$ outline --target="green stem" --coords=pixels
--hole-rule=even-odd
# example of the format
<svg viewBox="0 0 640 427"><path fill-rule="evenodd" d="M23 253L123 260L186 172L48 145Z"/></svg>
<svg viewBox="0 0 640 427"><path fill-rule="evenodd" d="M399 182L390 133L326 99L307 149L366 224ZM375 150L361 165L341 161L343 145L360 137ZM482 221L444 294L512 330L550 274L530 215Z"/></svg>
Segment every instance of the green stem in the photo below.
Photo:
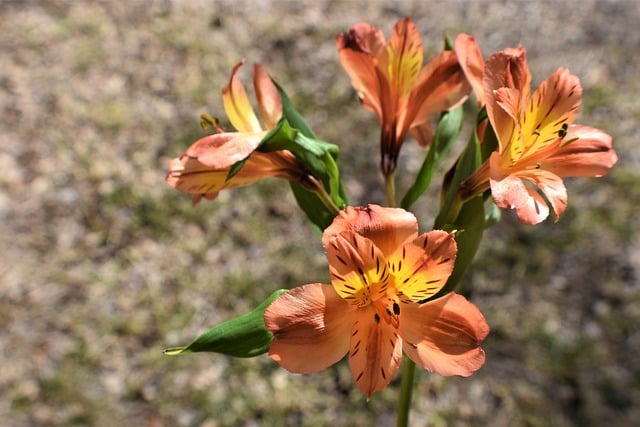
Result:
<svg viewBox="0 0 640 427"><path fill-rule="evenodd" d="M409 415L411 404L415 372L415 363L405 356L404 355L401 370L401 387L397 413L397 420L396 427L407 427L409 424Z"/></svg>
<svg viewBox="0 0 640 427"><path fill-rule="evenodd" d="M395 177L394 172L392 172L385 176L385 186L387 198L387 203L389 207L396 207L396 200L395 181Z"/></svg>
<svg viewBox="0 0 640 427"><path fill-rule="evenodd" d="M329 194L326 191L322 183L318 182L315 190L316 194L323 203L329 210L333 215L338 215L340 209L336 205Z"/></svg>

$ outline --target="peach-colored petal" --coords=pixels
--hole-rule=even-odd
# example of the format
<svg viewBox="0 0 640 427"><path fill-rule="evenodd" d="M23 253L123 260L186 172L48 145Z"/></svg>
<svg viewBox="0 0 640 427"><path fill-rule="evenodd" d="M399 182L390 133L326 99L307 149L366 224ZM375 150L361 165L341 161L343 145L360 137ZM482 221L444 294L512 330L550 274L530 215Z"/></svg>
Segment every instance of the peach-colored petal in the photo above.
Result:
<svg viewBox="0 0 640 427"><path fill-rule="evenodd" d="M451 292L445 296L421 305L413 303L406 303L401 305L400 318L400 329L405 341L403 348L408 357L418 365L432 372L447 376L452 375L469 376L479 369L485 361L485 355L480 345L489 333L489 326L478 308L460 295Z"/></svg>
<svg viewBox="0 0 640 427"><path fill-rule="evenodd" d="M348 352L352 325L351 316L355 313L341 297L337 295L332 286L320 284L309 284L291 290L277 298L266 310L264 316L266 328L275 335L269 351L269 356L290 372L299 373L310 373L322 370L338 362Z"/></svg>
<svg viewBox="0 0 640 427"><path fill-rule="evenodd" d="M209 167L218 169L227 168L235 163L245 159L256 149L265 133L255 134L245 134L237 132L227 132L205 136L194 143L185 151L184 155L197 159L201 163Z"/></svg>
<svg viewBox="0 0 640 427"><path fill-rule="evenodd" d="M611 167L617 162L618 158L616 153L612 146L612 137L599 129L580 125L570 125L563 140L562 147L542 163L542 168L550 171L561 177L598 177L606 175Z"/></svg>
<svg viewBox="0 0 640 427"><path fill-rule="evenodd" d="M203 195L208 199L215 199L220 191L225 187L225 181L228 174L228 170L216 170L204 165L193 158L186 156L179 158L172 159L169 164L169 171L166 176L166 181L169 185L182 192L195 195L193 201L193 205L197 204Z"/></svg>
<svg viewBox="0 0 640 427"><path fill-rule="evenodd" d="M567 205L567 191L561 178L553 173L545 170L539 170L537 169L518 174L522 178L527 179L535 185L545 196L548 202L548 204L554 212L556 222L559 218L566 209Z"/></svg>
<svg viewBox="0 0 640 427"><path fill-rule="evenodd" d="M239 172L234 175L231 179L227 179L230 167L216 168L201 163L198 159L185 154L179 158L171 160L169 164L169 171L166 178L168 184L180 191L194 195L193 204L197 204L202 197L213 200L221 190L246 186L268 177L279 177L287 179L294 179L295 175L281 159L283 152L267 153L260 153L256 152L251 155Z"/></svg>
<svg viewBox="0 0 640 427"><path fill-rule="evenodd" d="M234 66L229 83L223 88L222 93L223 103L225 111L232 125L241 133L258 133L263 131L259 121L252 107L244 86L237 77L237 72L244 62L240 62Z"/></svg>
<svg viewBox="0 0 640 427"><path fill-rule="evenodd" d="M544 199L540 195L535 188L527 187L523 181L519 176L511 175L504 175L499 165L500 157L497 152L493 152L490 158L491 176L489 181L492 195L494 201L499 208L506 209L515 209L519 220L523 223L532 225L540 222L547 218L549 209Z"/></svg>
<svg viewBox="0 0 640 427"><path fill-rule="evenodd" d="M264 67L259 64L254 64L253 78L256 96L261 116L267 129L274 129L282 116L282 102L277 89Z"/></svg>
<svg viewBox="0 0 640 427"><path fill-rule="evenodd" d="M354 232L346 231L329 241L326 249L330 270L332 284L337 293L348 302L358 307L368 306L374 301L385 295L388 285L389 274L386 261L380 250L374 245L372 241Z"/></svg>
<svg viewBox="0 0 640 427"><path fill-rule="evenodd" d="M349 364L352 375L357 387L369 397L374 392L385 388L397 372L402 356L402 342L393 326L381 320L371 305L368 309L357 310L358 315L352 327L349 349Z"/></svg>
<svg viewBox="0 0 640 427"><path fill-rule="evenodd" d="M454 49L464 73L472 88L477 100L478 105L484 105L484 90L483 86L484 66L484 61L478 44L475 36L461 33L456 36L454 43Z"/></svg>
<svg viewBox="0 0 640 427"><path fill-rule="evenodd" d="M387 259L395 252L400 249L405 242L418 236L418 225L417 220L413 214L402 209L396 208L387 208L371 204L366 207L348 207L340 212L329 227L323 232L323 246L326 251L330 241L336 236L345 232L355 232L371 240Z"/></svg>
<svg viewBox="0 0 640 427"><path fill-rule="evenodd" d="M436 294L446 283L454 268L457 248L453 233L448 233L439 229L423 234L412 241L403 245L402 251L389 261L391 271L395 276L396 280L395 287L402 298L417 302L424 300Z"/></svg>

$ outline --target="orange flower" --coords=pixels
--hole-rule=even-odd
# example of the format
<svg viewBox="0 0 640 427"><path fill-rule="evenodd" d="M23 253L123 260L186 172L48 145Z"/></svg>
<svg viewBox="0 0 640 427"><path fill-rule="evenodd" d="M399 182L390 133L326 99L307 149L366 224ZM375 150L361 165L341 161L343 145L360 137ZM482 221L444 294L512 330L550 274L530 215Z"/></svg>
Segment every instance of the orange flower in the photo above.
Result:
<svg viewBox="0 0 640 427"><path fill-rule="evenodd" d="M388 385L398 369L403 351L419 366L442 375L470 375L482 366L486 356L479 346L490 330L480 311L463 297L453 293L425 303L420 302L436 294L444 285L453 269L457 249L453 234L442 231L433 231L419 235L417 220L412 214L401 209L370 205L365 208L349 207L340 213L322 235L330 267L331 285L315 283L292 289L275 300L265 312L265 325L275 335L268 354L288 371L299 373L309 373L319 371L337 362L348 352L350 368L357 387L369 396Z"/></svg>
<svg viewBox="0 0 640 427"><path fill-rule="evenodd" d="M243 62L233 68L229 84L222 89L222 97L225 110L232 125L236 128L238 132L222 132L202 138L189 147L183 155L170 161L169 168L166 180L170 185L182 192L194 194L193 201L194 205L204 197L210 200L215 199L221 190L248 185L268 177L279 177L291 180L302 181L308 178L304 168L289 151L279 151L267 153L256 152L255 150L268 131L274 128L282 115L282 105L280 97L275 86L262 66L258 64L254 65L253 80L260 113L266 128L262 127L251 105L245 88L236 75ZM231 178L227 179L231 166L244 159L248 159L241 170Z"/></svg>
<svg viewBox="0 0 640 427"><path fill-rule="evenodd" d="M377 114L381 129L381 168L386 177L394 172L401 146L409 129L421 145L428 146L434 136L429 120L433 115L456 106L465 100L471 89L453 51L445 51L437 55L423 68L423 48L420 34L415 25L408 17L395 24L391 38L387 43L381 30L367 23L358 23L347 32L339 34L336 41L341 63L352 80L352 84L358 92L364 106Z"/></svg>
<svg viewBox="0 0 640 427"><path fill-rule="evenodd" d="M552 209L557 221L566 208L568 195L561 177L582 176L602 177L617 161L617 155L613 149L611 136L597 129L573 124L582 100L582 89L578 78L563 68L558 69L530 95L531 76L526 61L526 52L524 48L504 50L491 56L486 64L484 80L485 99L488 117L498 139L499 147L490 157L461 187L461 194L463 199L490 189L496 205L505 209L515 209L519 220L526 224L535 224L544 220Z"/></svg>

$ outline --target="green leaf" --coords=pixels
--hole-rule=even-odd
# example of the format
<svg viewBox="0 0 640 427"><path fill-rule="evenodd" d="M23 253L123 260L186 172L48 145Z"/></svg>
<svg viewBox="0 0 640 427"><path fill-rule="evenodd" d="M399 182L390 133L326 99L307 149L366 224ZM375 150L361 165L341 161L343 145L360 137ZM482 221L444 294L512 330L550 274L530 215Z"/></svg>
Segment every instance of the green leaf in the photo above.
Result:
<svg viewBox="0 0 640 427"><path fill-rule="evenodd" d="M263 318L265 310L276 298L287 290L277 290L251 312L241 316L224 322L214 327L201 335L189 345L182 347L175 347L164 350L164 354L171 356L196 352L215 352L237 357L254 357L266 353L270 346L273 336L265 327Z"/></svg>
<svg viewBox="0 0 640 427"><path fill-rule="evenodd" d="M333 212L329 210L319 197L315 193L308 190L300 184L295 182L289 182L296 201L311 223L318 234L321 235L323 230L331 224L335 216Z"/></svg>
<svg viewBox="0 0 640 427"><path fill-rule="evenodd" d="M428 188L432 180L433 173L437 166L438 162L450 149L456 141L461 130L464 119L464 111L462 105L452 110L447 111L442 114L435 131L434 138L419 172L414 183L403 198L401 202L401 207L408 210L415 202Z"/></svg>
<svg viewBox="0 0 640 427"><path fill-rule="evenodd" d="M283 118L289 122L293 128L297 129L301 132L306 136L312 138L316 138L313 132L304 119L300 114L294 107L286 93L276 81L272 80L278 91L280 95L282 103L283 111Z"/></svg>

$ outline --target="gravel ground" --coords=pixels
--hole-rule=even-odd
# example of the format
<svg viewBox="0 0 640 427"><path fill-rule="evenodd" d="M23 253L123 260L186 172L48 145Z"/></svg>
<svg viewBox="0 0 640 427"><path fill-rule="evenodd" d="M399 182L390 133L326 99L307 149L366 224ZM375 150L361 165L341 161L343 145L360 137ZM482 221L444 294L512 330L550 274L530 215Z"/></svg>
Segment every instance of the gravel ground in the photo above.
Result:
<svg viewBox="0 0 640 427"><path fill-rule="evenodd" d="M415 425L571 426L632 425L640 418L640 240L637 208L640 204L640 148L637 61L640 56L639 1L332 1L222 0L110 1L0 0L0 249L0 418L6 426L118 426L393 425L398 381L368 401L352 385L346 364L310 376L290 375L264 356L246 360L206 354L170 358L162 355L163 348L184 344L214 324L251 308L274 290L327 279L326 262L317 239L294 204L286 183L273 180L223 194L218 200L191 207L190 199L164 185L165 164L201 135L198 116L204 112L223 117L220 90L238 60L259 61L275 74L320 138L340 144L345 183L354 205L384 200L377 169L377 129L374 117L359 107L347 77L338 64L333 37L358 21L367 21L389 32L396 20L409 15L420 28L428 56L442 47L442 34L474 33L485 55L518 43L526 47L535 85L561 65L580 77L586 94L579 121L611 132L621 161L606 179L569 180L569 209L560 222L524 228L510 214L487 233L474 267L465 283L493 329L485 344L487 363L473 378L442 378L423 373L418 378L412 415ZM409 141L400 160L406 171L397 187L406 189L423 153ZM425 228L432 222L435 194L428 194L414 206Z"/></svg>

